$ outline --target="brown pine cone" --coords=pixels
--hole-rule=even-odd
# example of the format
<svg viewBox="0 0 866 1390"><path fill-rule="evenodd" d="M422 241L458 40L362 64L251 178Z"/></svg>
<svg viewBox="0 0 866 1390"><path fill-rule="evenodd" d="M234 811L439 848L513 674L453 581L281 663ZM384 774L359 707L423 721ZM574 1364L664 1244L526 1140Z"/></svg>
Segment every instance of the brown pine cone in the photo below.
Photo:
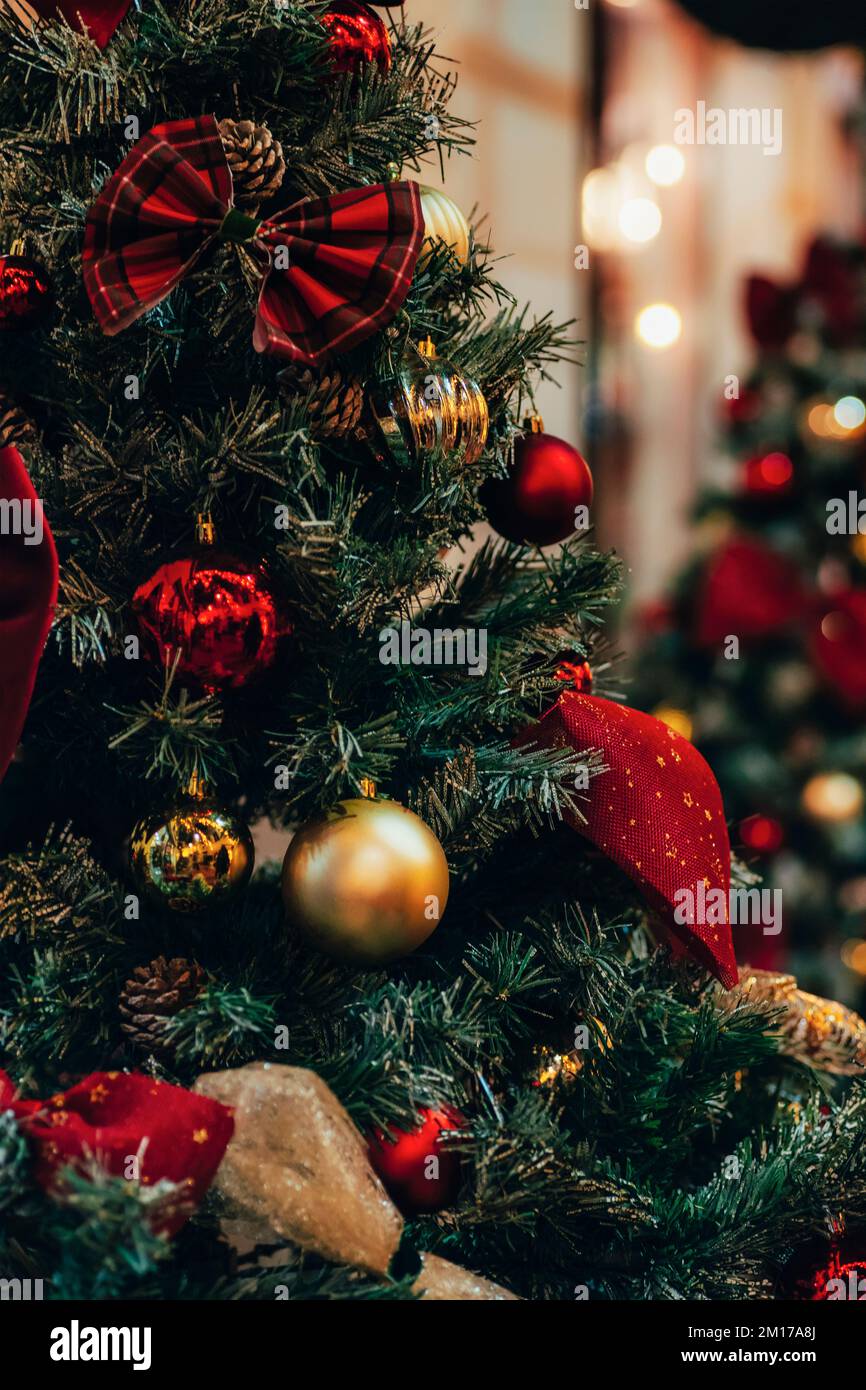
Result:
<svg viewBox="0 0 866 1390"><path fill-rule="evenodd" d="M168 959L161 955L145 966L137 967L121 992L118 1006L122 1017L121 1029L137 1047L156 1054L170 1055L173 1045L166 1031L169 1020L192 1002L202 990L207 977L202 967L183 958Z"/></svg>
<svg viewBox="0 0 866 1390"><path fill-rule="evenodd" d="M35 428L32 421L23 409L16 405L10 397L0 390L0 448L25 444L35 439Z"/></svg>
<svg viewBox="0 0 866 1390"><path fill-rule="evenodd" d="M344 379L338 370L331 368L318 376L308 367L283 369L278 378L285 396L306 399L310 433L317 438L345 437L357 428L361 417L364 401L363 387L356 378Z"/></svg>
<svg viewBox="0 0 866 1390"><path fill-rule="evenodd" d="M225 119L219 122L219 131L232 176L235 205L240 208L254 209L278 191L282 183L286 168L281 145L267 127L248 120L240 121Z"/></svg>

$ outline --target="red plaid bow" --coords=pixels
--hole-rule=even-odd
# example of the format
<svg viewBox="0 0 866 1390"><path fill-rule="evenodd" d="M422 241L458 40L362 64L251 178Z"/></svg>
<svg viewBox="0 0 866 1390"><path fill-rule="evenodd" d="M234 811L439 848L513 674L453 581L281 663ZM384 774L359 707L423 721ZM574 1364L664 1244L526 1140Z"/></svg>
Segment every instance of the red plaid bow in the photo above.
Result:
<svg viewBox="0 0 866 1390"><path fill-rule="evenodd" d="M138 142L105 187L88 214L83 255L85 286L103 332L113 336L163 300L217 240L245 241L263 273L253 338L254 347L314 366L327 354L348 351L391 321L407 295L425 233L418 186L411 181L380 184L298 204L261 223L234 208L232 179L215 117L204 116L157 125ZM274 255L281 248L289 266L275 269Z"/></svg>

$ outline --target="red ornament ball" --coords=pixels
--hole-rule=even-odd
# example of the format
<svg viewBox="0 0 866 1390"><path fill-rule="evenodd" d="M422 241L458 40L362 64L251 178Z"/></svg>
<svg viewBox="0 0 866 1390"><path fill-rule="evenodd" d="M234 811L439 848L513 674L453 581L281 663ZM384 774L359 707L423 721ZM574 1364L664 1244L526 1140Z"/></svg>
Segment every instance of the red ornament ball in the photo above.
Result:
<svg viewBox="0 0 866 1390"><path fill-rule="evenodd" d="M587 694L591 692L593 681L592 671L588 661L580 659L577 654L567 653L561 659L561 663L555 673L555 679L570 686L573 691Z"/></svg>
<svg viewBox="0 0 866 1390"><path fill-rule="evenodd" d="M767 495L783 493L789 489L793 478L793 464L788 456L780 452L773 452L751 458L744 464L743 479L745 490L752 495Z"/></svg>
<svg viewBox="0 0 866 1390"><path fill-rule="evenodd" d="M368 5L352 0L340 0L340 3L332 5L321 17L329 35L332 65L336 73L356 73L374 61L383 74L390 69L392 60L391 40L384 22Z"/></svg>
<svg viewBox="0 0 866 1390"><path fill-rule="evenodd" d="M50 280L44 268L27 255L0 255L0 330L18 330L31 329L40 325L48 315L53 303L53 294Z"/></svg>
<svg viewBox="0 0 866 1390"><path fill-rule="evenodd" d="M395 1203L406 1216L441 1210L454 1203L460 1184L460 1161L455 1149L441 1142L441 1133L458 1130L465 1125L465 1118L454 1108L445 1105L440 1110L419 1109L420 1125L409 1133L392 1126L387 1133L378 1129L369 1140L368 1151L372 1165Z"/></svg>
<svg viewBox="0 0 866 1390"><path fill-rule="evenodd" d="M492 526L503 536L514 543L547 546L563 541L574 533L577 523L576 511L578 507L590 507L593 497L593 479L588 465L576 449L565 441L545 433L533 424L533 432L516 441L513 461L508 478L489 478L480 489L479 496Z"/></svg>
<svg viewBox="0 0 866 1390"><path fill-rule="evenodd" d="M260 675L274 662L280 638L290 630L266 576L258 566L206 547L189 556L166 561L136 591L131 602L143 636L164 665L173 661L179 651L178 676L208 688L237 689Z"/></svg>
<svg viewBox="0 0 866 1390"><path fill-rule="evenodd" d="M784 839L784 830L779 821L774 818L759 814L744 819L740 824L739 833L742 844L747 848L756 852L769 854L774 853L782 846Z"/></svg>

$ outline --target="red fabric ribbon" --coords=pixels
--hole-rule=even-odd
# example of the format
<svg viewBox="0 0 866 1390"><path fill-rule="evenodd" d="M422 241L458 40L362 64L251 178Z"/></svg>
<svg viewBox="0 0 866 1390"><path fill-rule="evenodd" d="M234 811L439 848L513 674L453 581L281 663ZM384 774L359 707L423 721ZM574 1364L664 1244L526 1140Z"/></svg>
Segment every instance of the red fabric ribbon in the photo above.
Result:
<svg viewBox="0 0 866 1390"><path fill-rule="evenodd" d="M44 20L56 20L58 12L71 27L81 32L87 32L100 49L105 49L130 7L130 0L27 0L27 4Z"/></svg>
<svg viewBox="0 0 866 1390"><path fill-rule="evenodd" d="M723 545L711 558L701 582L696 615L696 638L700 645L715 646L731 634L744 638L758 638L771 634L789 622L802 617L806 610L806 598L802 590L799 572L794 564L763 545L744 537L735 537Z"/></svg>
<svg viewBox="0 0 866 1390"><path fill-rule="evenodd" d="M583 823L575 816L570 823L625 871L639 886L651 904L660 911L674 939L730 989L738 979L729 920L730 845L720 789L708 764L690 742L655 717L598 697L567 690L540 721L520 734L517 744L602 751L608 770L592 779ZM688 900L676 896L689 889L696 909L693 917L723 915L724 922L679 921ZM723 912L701 914L699 884L703 884L704 902L715 889L723 893Z"/></svg>
<svg viewBox="0 0 866 1390"><path fill-rule="evenodd" d="M234 1123L231 1111L219 1102L137 1073L95 1072L68 1090L45 1101L15 1099L15 1089L8 1075L0 1070L0 1110L11 1110L36 1149L35 1179L48 1191L55 1187L62 1168L93 1158L112 1175L129 1176L131 1159L137 1159L137 1179L147 1187L165 1179L186 1188L184 1200L159 1227L169 1235L177 1231L206 1193L233 1133Z"/></svg>
<svg viewBox="0 0 866 1390"><path fill-rule="evenodd" d="M39 662L53 618L58 586L58 564L53 538L43 515L41 544L27 544L28 536L20 533L20 526L0 529L0 781L5 774L19 739L31 698ZM39 503L20 454L13 446L0 450L0 502L7 504L4 515L15 519L18 505L23 509L20 515L34 521Z"/></svg>
<svg viewBox="0 0 866 1390"><path fill-rule="evenodd" d="M215 117L203 116L156 126L139 141L107 183L87 217L83 256L85 285L97 319L106 335L117 334L162 301L220 238L244 241L263 275L252 342L256 348L314 366L327 355L350 350L390 322L406 298L425 234L418 185L410 181L375 185L297 204L261 223L234 210L232 180ZM288 268L275 268L274 255L288 258Z"/></svg>

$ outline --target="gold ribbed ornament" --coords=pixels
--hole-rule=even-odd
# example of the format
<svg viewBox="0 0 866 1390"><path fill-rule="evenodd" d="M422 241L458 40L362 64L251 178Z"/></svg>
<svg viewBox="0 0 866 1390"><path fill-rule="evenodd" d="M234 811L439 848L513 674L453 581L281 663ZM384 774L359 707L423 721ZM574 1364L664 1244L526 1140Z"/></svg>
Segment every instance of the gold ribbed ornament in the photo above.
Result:
<svg viewBox="0 0 866 1390"><path fill-rule="evenodd" d="M420 189L422 210L425 226L425 244L418 262L422 267L430 257L433 247L440 241L446 244L461 265L466 265L470 257L470 230L468 221L456 202L441 190L421 184Z"/></svg>
<svg viewBox="0 0 866 1390"><path fill-rule="evenodd" d="M433 341L427 338L415 346L407 344L396 373L373 390L370 397L370 407L380 435L392 457L401 465L409 466L422 460L434 461L448 458L459 464L473 465L480 458L486 444L489 427L489 411L485 396L477 382L447 361L439 358Z"/></svg>
<svg viewBox="0 0 866 1390"><path fill-rule="evenodd" d="M283 866L282 889L288 920L315 948L339 960L376 965L405 956L420 946L436 928L448 902L449 872L444 852L436 836L418 816L396 802L364 798L346 800L302 826L289 846Z"/></svg>

